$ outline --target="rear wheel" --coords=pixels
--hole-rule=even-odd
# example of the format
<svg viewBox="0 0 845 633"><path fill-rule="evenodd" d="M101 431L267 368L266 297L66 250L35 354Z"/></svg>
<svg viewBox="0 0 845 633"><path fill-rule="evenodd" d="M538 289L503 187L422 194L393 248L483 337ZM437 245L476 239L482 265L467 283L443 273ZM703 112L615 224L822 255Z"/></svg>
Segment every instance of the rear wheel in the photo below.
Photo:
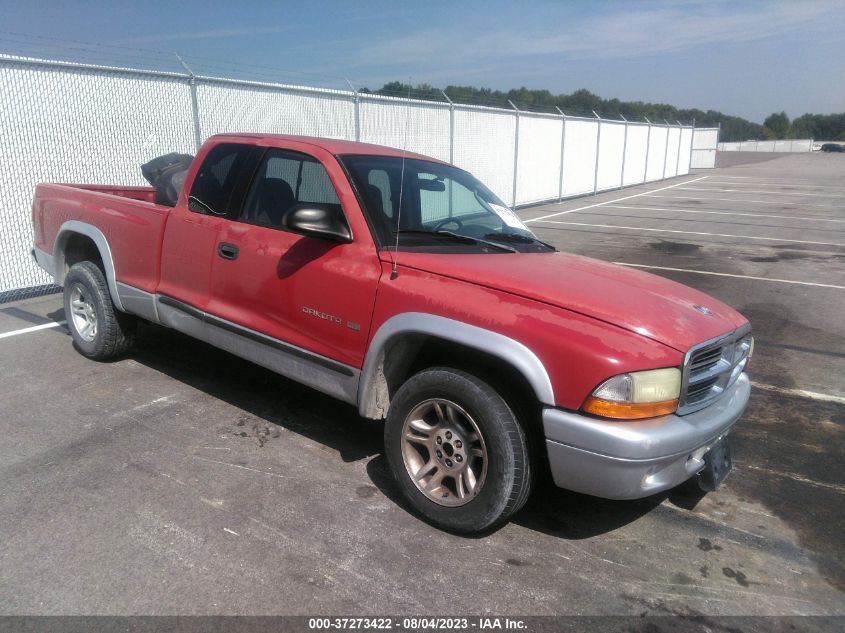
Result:
<svg viewBox="0 0 845 633"><path fill-rule="evenodd" d="M73 265L67 273L64 284L64 309L69 329L77 350L85 356L97 360L106 360L122 354L129 350L134 340L136 322L134 318L117 310L112 302L104 274L97 265L89 261L84 261Z"/></svg>
<svg viewBox="0 0 845 633"><path fill-rule="evenodd" d="M531 486L531 473L526 436L517 418L507 403L489 384L466 372L447 368L432 368L414 375L400 388L392 400L385 430L386 455L404 496L421 515L434 525L454 531L471 532L483 530L505 521L526 502Z"/></svg>

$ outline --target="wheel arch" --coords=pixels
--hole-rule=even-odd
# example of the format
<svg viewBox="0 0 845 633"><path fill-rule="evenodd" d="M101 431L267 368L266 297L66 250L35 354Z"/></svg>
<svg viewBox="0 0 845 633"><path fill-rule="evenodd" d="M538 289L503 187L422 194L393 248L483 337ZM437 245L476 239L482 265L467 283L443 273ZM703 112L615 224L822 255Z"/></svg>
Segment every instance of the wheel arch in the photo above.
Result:
<svg viewBox="0 0 845 633"><path fill-rule="evenodd" d="M117 283L113 259L107 238L98 228L90 224L75 220L70 220L63 223L57 234L53 250L54 278L57 285L63 285L65 277L70 266L67 257L68 245L80 238L89 240L99 255L103 270L111 296L112 301L119 310L124 311L117 288Z"/></svg>
<svg viewBox="0 0 845 633"><path fill-rule="evenodd" d="M360 379L358 391L358 411L363 417L378 419L386 417L392 395L401 384L401 380L415 370L415 361L432 342L459 350L470 350L480 357L491 358L507 366L525 384L526 388L540 404L554 405L554 395L551 381L542 362L529 348L514 339L492 331L444 317L425 313L409 312L394 316L381 325L371 341Z"/></svg>

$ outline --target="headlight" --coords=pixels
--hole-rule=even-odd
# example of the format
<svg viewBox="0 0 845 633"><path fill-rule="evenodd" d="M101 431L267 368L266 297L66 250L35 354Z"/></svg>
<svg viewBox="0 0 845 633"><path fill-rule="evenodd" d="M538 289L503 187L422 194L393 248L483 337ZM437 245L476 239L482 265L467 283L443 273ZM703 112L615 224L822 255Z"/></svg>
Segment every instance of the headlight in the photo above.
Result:
<svg viewBox="0 0 845 633"><path fill-rule="evenodd" d="M660 369L622 374L611 378L599 385L586 400L582 408L585 412L604 417L618 419L637 419L660 416L674 412L677 408L681 381L681 371L677 368Z"/></svg>

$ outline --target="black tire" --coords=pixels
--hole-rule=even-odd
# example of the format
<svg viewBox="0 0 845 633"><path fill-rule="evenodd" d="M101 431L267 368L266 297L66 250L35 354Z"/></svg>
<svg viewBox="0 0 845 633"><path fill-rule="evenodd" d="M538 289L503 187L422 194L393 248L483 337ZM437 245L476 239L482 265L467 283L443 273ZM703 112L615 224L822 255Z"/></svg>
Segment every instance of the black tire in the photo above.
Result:
<svg viewBox="0 0 845 633"><path fill-rule="evenodd" d="M101 269L94 262L84 261L73 265L67 273L64 283L64 309L69 330L73 339L75 348L83 355L94 360L107 360L126 353L131 347L134 341L137 323L135 318L117 310L112 301L105 277ZM77 290L81 293L82 298L87 301L96 317L96 332L90 339L83 335L74 317L71 304L73 295Z"/></svg>
<svg viewBox="0 0 845 633"><path fill-rule="evenodd" d="M466 372L450 368L430 368L418 373L405 382L392 399L385 427L385 454L404 497L425 520L436 526L453 532L468 533L483 531L506 521L526 503L532 486L532 471L529 455L529 445L525 432L511 407L489 384ZM403 449L406 418L419 407L432 400L445 400L456 404L471 416L486 445L486 474L479 488L469 501L456 507L444 506L432 500L418 487L407 468Z"/></svg>

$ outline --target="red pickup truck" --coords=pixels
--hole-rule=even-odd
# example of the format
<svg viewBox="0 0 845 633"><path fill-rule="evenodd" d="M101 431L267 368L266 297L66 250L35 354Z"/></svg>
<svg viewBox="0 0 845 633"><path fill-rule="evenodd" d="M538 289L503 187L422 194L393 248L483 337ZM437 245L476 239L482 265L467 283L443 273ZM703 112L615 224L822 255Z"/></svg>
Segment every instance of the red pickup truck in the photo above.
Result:
<svg viewBox="0 0 845 633"><path fill-rule="evenodd" d="M450 530L471 532L505 521L526 502L536 471L549 466L557 486L606 498L625 499L648 496L697 476L705 489L715 489L731 467L726 435L745 409L751 387L746 372L754 349L748 321L733 309L698 291L647 273L561 252L538 239L503 202L469 173L438 160L385 147L336 140L276 135L227 134L210 138L190 164L180 193L165 205L155 188L39 184L33 205L34 259L63 286L65 311L75 346L88 358L105 359L129 350L138 318L176 329L352 404L367 418L385 419L385 453L404 495L426 520Z"/></svg>

